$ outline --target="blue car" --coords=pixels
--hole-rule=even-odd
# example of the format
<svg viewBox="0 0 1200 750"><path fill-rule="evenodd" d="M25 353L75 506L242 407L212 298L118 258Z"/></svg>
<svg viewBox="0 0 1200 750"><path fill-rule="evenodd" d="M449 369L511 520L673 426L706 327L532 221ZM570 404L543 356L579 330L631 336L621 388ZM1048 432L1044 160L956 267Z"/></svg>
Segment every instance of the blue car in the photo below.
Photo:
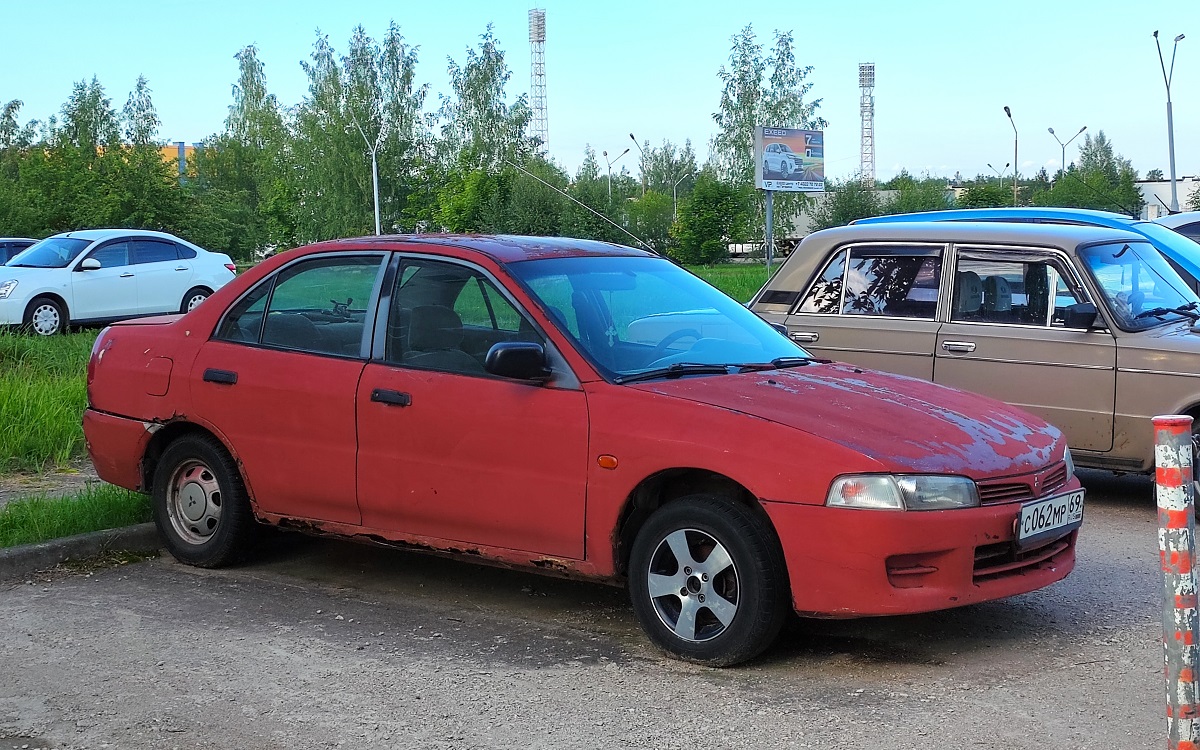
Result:
<svg viewBox="0 0 1200 750"><path fill-rule="evenodd" d="M1143 236L1170 262L1194 291L1200 292L1200 244L1177 232L1158 223L1132 218L1127 215L1109 212L1074 208L1040 207L1005 207L1001 208L961 209L872 217L856 220L852 224L870 224L892 222L944 221L984 221L1083 225L1121 229Z"/></svg>

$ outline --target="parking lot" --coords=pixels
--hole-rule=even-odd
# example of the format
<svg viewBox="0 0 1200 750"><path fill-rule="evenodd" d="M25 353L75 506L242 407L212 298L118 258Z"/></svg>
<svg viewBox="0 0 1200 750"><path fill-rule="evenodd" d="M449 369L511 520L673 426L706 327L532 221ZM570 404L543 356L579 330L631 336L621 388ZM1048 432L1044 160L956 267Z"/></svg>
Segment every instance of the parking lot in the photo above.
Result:
<svg viewBox="0 0 1200 750"><path fill-rule="evenodd" d="M1089 495L1077 569L1065 582L1015 599L929 615L854 621L800 621L790 624L777 647L745 667L714 671L665 658L647 645L622 590L330 540L284 535L273 537L252 563L211 572L182 566L167 556L128 564L46 573L0 586L0 748L321 747L864 747L927 748L1160 747L1165 736L1159 582L1152 484L1147 478L1083 472Z"/></svg>

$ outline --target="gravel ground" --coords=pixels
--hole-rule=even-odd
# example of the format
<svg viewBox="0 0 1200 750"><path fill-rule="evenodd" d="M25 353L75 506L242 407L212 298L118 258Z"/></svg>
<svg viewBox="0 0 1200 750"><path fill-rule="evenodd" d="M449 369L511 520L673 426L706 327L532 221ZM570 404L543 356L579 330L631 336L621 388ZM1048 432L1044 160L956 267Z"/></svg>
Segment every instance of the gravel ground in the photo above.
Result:
<svg viewBox="0 0 1200 750"><path fill-rule="evenodd" d="M929 615L852 621L796 621L767 655L745 667L713 671L661 657L640 635L623 591L335 541L279 535L250 564L231 570L201 571L161 558L130 564L48 572L0 589L0 748L291 748L295 747L558 748L662 747L941 748L1162 747L1165 731L1156 523L1149 481L1088 473L1089 499L1077 570L1066 582L1015 599Z"/></svg>

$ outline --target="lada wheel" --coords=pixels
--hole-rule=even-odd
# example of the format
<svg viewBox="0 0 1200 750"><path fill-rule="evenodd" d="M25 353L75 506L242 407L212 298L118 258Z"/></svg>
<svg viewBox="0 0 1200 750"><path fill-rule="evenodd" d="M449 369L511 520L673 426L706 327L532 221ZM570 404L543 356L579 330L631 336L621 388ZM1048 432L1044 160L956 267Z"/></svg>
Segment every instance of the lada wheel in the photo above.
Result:
<svg viewBox="0 0 1200 750"><path fill-rule="evenodd" d="M55 300L48 297L39 297L31 302L26 311L24 318L24 324L27 330L42 336L51 336L65 332L67 320L63 306Z"/></svg>
<svg viewBox="0 0 1200 750"><path fill-rule="evenodd" d="M242 480L235 463L219 442L209 436L189 435L178 439L165 450L156 467L153 484L153 507L155 523L171 554L182 562L201 567L219 567L236 561L245 553L255 531L255 523Z"/></svg>
<svg viewBox="0 0 1200 750"><path fill-rule="evenodd" d="M629 568L629 588L635 614L651 641L667 652L685 660L713 666L728 666L753 658L772 644L784 622L789 598L787 576L779 543L768 521L735 500L709 495L694 495L671 502L653 514L635 537Z"/></svg>

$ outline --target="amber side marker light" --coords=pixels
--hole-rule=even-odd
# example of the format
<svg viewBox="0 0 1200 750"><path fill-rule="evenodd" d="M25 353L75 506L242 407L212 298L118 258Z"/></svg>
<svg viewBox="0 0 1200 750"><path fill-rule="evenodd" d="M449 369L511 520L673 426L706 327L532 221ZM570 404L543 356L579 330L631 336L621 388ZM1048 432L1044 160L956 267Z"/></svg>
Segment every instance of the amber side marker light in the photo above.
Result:
<svg viewBox="0 0 1200 750"><path fill-rule="evenodd" d="M613 469L617 468L618 462L616 457L608 454L603 454L598 457L597 462L600 467L606 469Z"/></svg>

